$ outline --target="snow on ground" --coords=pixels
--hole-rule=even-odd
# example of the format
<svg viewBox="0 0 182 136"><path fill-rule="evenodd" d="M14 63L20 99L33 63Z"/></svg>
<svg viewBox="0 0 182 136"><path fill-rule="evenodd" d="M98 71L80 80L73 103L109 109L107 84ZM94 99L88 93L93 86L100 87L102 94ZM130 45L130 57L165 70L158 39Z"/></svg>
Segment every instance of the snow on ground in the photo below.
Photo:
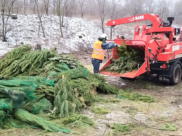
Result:
<svg viewBox="0 0 182 136"><path fill-rule="evenodd" d="M24 44L29 44L33 46L37 44L41 44L43 48L49 49L53 47L55 47L58 49L59 53L65 52L69 52L71 50L78 50L83 48L84 47L92 47L94 43L102 32L101 28L99 27L98 22L79 18L71 17L73 18L65 17L64 16L63 33L64 37L62 38L60 33L59 20L58 16L43 16L42 19L43 24L45 32L46 37L43 37L42 31L39 32L39 19L37 15L18 15L18 19L16 20L9 19L9 23L11 27L12 30L7 33L8 42L2 42L2 38L0 41L0 56L6 53L15 47ZM117 27L113 29L113 35L114 37L119 34L119 35L123 35L127 38L131 38L131 35L126 33L128 31L133 32L134 28L123 26L117 26ZM110 28L106 26L106 33L109 34Z"/></svg>

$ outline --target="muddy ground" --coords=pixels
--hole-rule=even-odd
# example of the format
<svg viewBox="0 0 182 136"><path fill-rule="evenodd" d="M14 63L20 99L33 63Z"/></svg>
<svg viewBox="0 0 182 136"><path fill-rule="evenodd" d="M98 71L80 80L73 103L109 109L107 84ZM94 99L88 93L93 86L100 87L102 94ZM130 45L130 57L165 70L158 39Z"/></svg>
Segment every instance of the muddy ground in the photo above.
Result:
<svg viewBox="0 0 182 136"><path fill-rule="evenodd" d="M147 75L138 78L134 80L122 79L118 77L112 77L106 76L108 83L112 84L116 86L121 89L126 90L129 92L139 92L144 95L148 95L154 98L155 102L147 103L139 101L135 101L129 100L125 98L120 98L115 95L111 95L99 94L98 97L100 100L81 112L83 114L91 118L95 121L96 126L83 129L72 129L72 134L65 134L56 132L52 133L45 133L41 130L33 129L18 129L4 130L0 130L0 136L39 136L37 135L46 136L107 136L119 136L123 135L130 136L178 136L182 135L182 81L180 84L173 86L166 82L159 82L155 76ZM127 125L132 124L129 132L114 132L111 126L114 123ZM88 69L92 71L92 66L90 63L90 56L86 55L85 56L83 52L82 56L77 54L77 57ZM106 114L96 114L92 112L92 108L99 107L105 108L109 112ZM161 127L166 123L173 125L175 129L173 132L172 130L168 131L161 130Z"/></svg>

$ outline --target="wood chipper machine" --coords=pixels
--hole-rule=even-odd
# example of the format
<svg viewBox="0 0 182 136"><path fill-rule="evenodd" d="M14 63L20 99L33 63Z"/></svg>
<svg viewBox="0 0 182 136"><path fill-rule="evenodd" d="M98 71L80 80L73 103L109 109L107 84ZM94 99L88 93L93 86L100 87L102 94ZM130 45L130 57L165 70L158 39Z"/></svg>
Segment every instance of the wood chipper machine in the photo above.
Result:
<svg viewBox="0 0 182 136"><path fill-rule="evenodd" d="M117 52L115 48L111 49L113 50L113 58L108 60L106 64L101 68L100 73L100 74L128 78L134 78L147 72L151 72L153 74L157 74L158 77L164 77L168 79L172 84L176 84L180 82L182 74L181 70L182 66L182 37L181 32L182 34L182 29L180 28L175 28L171 26L173 22L174 18L173 17L169 17L167 18L169 22L167 23L162 20L158 15L150 14L145 14L141 15L138 15L131 17L124 18L108 21L106 25L108 26L115 27L113 26L129 23L147 20L151 21L151 25L136 26L135 29L134 34L134 38L131 40L125 40L121 39L118 35L115 40L107 40L110 41L114 42L117 44L122 45L123 41L125 41L125 45L128 47L131 47L144 52L144 63L138 67L139 68L132 71L121 74L122 73L114 73L106 71L104 71L105 67L111 64L112 63L112 59L118 59Z"/></svg>

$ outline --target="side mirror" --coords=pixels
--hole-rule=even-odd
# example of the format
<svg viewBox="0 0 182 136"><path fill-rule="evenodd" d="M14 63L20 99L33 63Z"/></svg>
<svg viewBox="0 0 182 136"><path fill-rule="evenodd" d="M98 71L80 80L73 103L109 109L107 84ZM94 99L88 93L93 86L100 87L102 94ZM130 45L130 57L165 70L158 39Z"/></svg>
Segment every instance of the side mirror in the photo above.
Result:
<svg viewBox="0 0 182 136"><path fill-rule="evenodd" d="M148 50L151 54L152 50L152 49L148 47Z"/></svg>

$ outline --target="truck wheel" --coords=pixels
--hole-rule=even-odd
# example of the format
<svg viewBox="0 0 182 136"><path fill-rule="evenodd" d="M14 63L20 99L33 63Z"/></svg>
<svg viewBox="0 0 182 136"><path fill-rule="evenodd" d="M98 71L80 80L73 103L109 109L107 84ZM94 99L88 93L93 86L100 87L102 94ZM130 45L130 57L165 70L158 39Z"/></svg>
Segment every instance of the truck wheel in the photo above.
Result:
<svg viewBox="0 0 182 136"><path fill-rule="evenodd" d="M176 64L172 70L172 73L171 82L173 85L178 84L181 80L181 68L180 64Z"/></svg>

